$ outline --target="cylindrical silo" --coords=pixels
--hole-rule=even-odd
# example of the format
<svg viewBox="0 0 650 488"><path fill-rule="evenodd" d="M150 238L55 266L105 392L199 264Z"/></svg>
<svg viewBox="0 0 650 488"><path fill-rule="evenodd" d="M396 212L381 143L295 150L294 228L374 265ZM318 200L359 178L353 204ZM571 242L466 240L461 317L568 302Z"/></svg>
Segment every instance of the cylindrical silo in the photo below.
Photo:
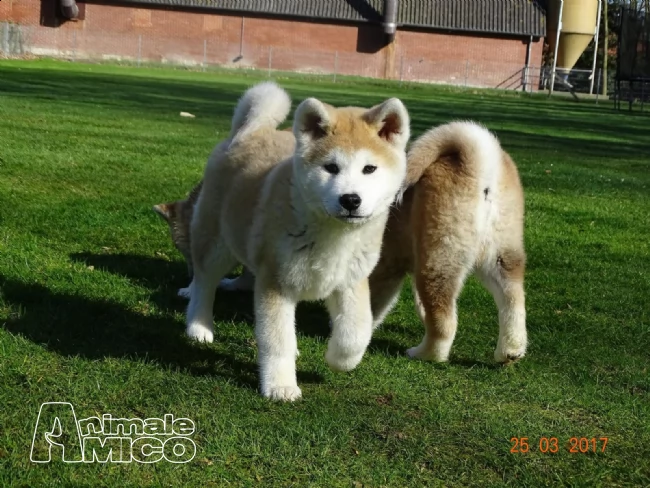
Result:
<svg viewBox="0 0 650 488"><path fill-rule="evenodd" d="M599 0L564 0L561 15L562 22L557 50L556 69L560 71L568 71L573 67L593 38L597 27L598 17L598 6ZM551 51L555 51L561 0L549 0L547 16L547 38Z"/></svg>

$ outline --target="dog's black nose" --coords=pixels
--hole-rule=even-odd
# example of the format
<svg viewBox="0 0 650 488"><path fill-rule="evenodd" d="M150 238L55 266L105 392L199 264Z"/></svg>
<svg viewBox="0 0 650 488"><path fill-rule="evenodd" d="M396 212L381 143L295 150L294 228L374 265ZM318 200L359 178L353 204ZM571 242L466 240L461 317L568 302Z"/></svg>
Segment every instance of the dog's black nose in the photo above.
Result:
<svg viewBox="0 0 650 488"><path fill-rule="evenodd" d="M349 211L353 211L359 208L361 204L361 198L356 194L345 194L340 196L339 201L343 208Z"/></svg>

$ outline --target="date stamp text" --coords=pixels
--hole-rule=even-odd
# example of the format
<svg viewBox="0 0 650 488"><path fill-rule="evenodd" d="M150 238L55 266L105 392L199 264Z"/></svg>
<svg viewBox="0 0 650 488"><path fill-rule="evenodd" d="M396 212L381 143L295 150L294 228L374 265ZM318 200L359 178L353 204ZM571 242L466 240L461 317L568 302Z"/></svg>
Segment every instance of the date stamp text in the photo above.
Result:
<svg viewBox="0 0 650 488"><path fill-rule="evenodd" d="M604 453L606 449L608 441L608 437L571 437L562 445L557 437L542 437L538 440L534 439L532 440L527 437L512 437L510 441L512 445L509 453L522 454L536 450L543 453L557 453L564 448L568 452L573 454L586 453Z"/></svg>

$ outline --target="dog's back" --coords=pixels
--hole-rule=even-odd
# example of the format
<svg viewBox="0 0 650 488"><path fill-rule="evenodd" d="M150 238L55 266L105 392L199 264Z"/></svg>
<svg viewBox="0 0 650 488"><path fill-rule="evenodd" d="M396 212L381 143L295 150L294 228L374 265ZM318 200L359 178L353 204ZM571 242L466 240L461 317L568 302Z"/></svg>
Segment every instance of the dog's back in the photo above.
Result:
<svg viewBox="0 0 650 488"><path fill-rule="evenodd" d="M409 152L409 161L406 185L417 185L414 212L424 219L423 226L414 225L416 240L422 248L427 249L439 235L457 236L458 244L472 249L480 242L481 256L475 256L476 261L484 259L492 240L507 238L499 231L504 225L508 227L513 246L522 247L524 242L517 242L523 236L511 234L520 226L523 207L523 194L516 168L508 155L501 147L498 140L485 128L473 122L452 122L426 132L413 144Z"/></svg>

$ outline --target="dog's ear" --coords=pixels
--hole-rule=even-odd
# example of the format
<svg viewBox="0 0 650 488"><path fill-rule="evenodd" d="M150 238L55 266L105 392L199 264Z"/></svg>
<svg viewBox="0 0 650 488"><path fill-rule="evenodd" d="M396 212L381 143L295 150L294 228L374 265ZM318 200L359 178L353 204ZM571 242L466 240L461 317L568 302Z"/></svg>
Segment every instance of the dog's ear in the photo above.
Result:
<svg viewBox="0 0 650 488"><path fill-rule="evenodd" d="M308 98L301 103L297 108L294 115L293 133L297 140L304 143L324 137L329 131L331 124L331 118L327 109L323 103L314 98Z"/></svg>
<svg viewBox="0 0 650 488"><path fill-rule="evenodd" d="M172 206L166 203L162 203L153 206L153 211L160 215L165 221L169 222L169 221L171 217Z"/></svg>
<svg viewBox="0 0 650 488"><path fill-rule="evenodd" d="M407 144L410 137L410 121L408 112L402 102L396 98L390 98L382 103L371 108L364 115L364 119L371 125L377 127L377 133L380 137L401 150L405 150Z"/></svg>

